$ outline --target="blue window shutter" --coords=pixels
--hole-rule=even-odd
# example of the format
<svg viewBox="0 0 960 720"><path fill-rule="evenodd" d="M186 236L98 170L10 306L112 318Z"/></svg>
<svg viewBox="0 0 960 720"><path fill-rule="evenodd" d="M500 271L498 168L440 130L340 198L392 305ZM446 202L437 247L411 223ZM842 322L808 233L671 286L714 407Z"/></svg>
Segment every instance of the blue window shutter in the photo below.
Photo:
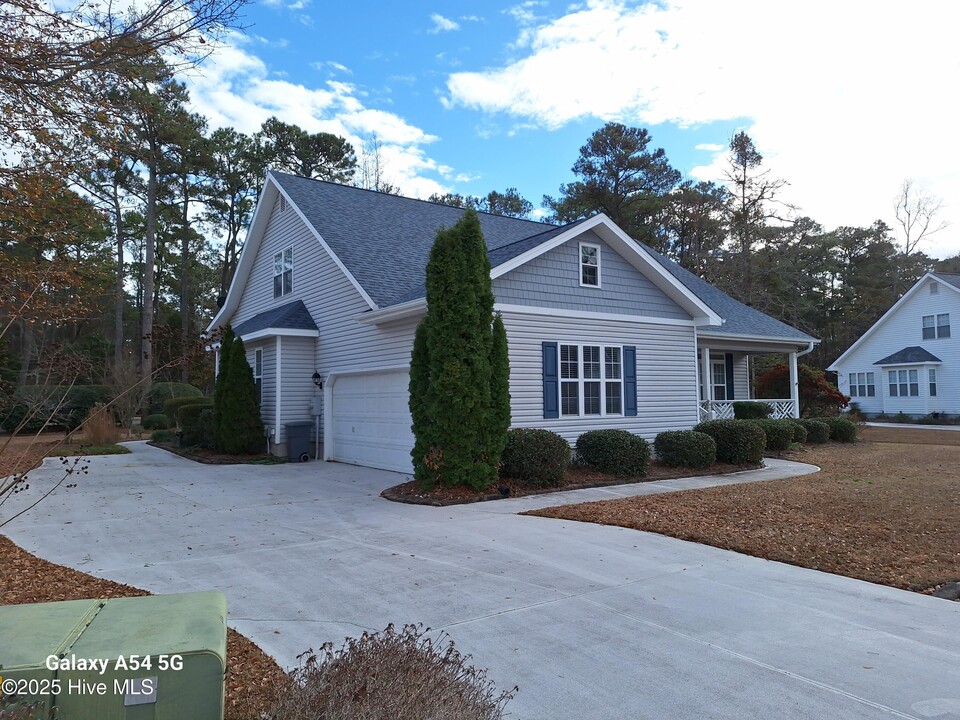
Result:
<svg viewBox="0 0 960 720"><path fill-rule="evenodd" d="M623 346L624 395L624 415L633 417L637 416L637 385L636 362L636 346Z"/></svg>
<svg viewBox="0 0 960 720"><path fill-rule="evenodd" d="M725 360L726 399L730 401L734 400L734 366L732 353L725 353Z"/></svg>
<svg viewBox="0 0 960 720"><path fill-rule="evenodd" d="M559 418L559 388L558 365L558 344L554 342L542 342L543 371L543 417L548 419Z"/></svg>

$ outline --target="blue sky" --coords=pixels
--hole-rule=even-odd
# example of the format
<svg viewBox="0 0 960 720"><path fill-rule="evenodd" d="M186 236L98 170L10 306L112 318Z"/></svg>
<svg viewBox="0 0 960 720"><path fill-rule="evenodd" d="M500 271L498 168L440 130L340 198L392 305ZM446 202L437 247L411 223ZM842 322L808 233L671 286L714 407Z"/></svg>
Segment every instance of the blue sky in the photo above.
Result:
<svg viewBox="0 0 960 720"><path fill-rule="evenodd" d="M252 132L271 114L306 128L342 134L358 147L375 134L381 143L387 179L413 197L446 191L475 194L515 187L538 207L543 195L574 179L570 169L587 137L609 119L647 128L676 168L693 178L719 179L725 162L724 151L732 133L740 127L752 134L772 174L790 182L782 197L828 227L867 224L879 218L895 226L894 201L905 178L945 203L940 218L952 223L921 248L938 257L960 253L959 166L955 140L955 80L960 66L952 35L960 20L956 3L931 1L917 8L887 4L814 0L790 6L758 0L666 0L659 4L609 0L591 0L576 4L538 0L519 2L331 2L319 0L257 0L246 9L246 30L227 36L189 82L196 109L211 118L211 124Z"/></svg>

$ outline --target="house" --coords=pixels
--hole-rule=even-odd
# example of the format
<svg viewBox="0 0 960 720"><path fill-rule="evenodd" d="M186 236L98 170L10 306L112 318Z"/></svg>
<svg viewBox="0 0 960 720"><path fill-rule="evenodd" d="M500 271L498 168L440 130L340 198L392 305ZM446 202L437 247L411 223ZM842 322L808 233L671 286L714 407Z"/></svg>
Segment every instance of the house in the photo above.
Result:
<svg viewBox="0 0 960 720"><path fill-rule="evenodd" d="M810 351L817 340L738 302L628 236L603 214L564 227L481 213L480 222L489 251L493 289L508 335L513 426L550 428L572 442L584 430L620 427L651 439L661 430L689 428L705 417L732 417L732 400L749 398L748 359L754 353L786 353L795 379L797 356ZM274 172L267 177L229 293L208 331L229 323L243 340L261 393L261 410L276 452L284 452L286 422L316 419L323 458L400 471L410 471L413 440L408 404L409 365L415 327L425 312L425 267L438 227L455 225L463 211L453 207ZM797 415L796 382L792 397L771 401L778 416Z"/></svg>
<svg viewBox="0 0 960 720"><path fill-rule="evenodd" d="M827 369L838 373L838 387L866 414L903 414L918 417L934 413L960 414L960 334L956 328L951 334L951 321L960 322L960 274L928 272L897 301L886 313Z"/></svg>

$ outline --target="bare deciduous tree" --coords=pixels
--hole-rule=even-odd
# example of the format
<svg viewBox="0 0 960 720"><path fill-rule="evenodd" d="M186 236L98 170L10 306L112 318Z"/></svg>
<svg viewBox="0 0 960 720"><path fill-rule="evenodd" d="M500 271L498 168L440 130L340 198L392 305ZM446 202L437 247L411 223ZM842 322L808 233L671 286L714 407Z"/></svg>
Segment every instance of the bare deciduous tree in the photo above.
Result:
<svg viewBox="0 0 960 720"><path fill-rule="evenodd" d="M943 208L943 200L915 186L914 181L907 178L903 183L895 204L895 215L901 229L902 249L904 255L910 255L916 251L920 242L947 227L948 223L938 218Z"/></svg>

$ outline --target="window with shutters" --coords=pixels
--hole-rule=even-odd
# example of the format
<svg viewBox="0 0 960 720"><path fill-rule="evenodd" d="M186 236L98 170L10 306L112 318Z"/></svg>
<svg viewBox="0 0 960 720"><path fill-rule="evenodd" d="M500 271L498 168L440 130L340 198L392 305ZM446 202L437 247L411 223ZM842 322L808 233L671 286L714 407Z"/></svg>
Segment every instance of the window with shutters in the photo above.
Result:
<svg viewBox="0 0 960 720"><path fill-rule="evenodd" d="M621 415L623 411L623 351L621 346L559 344L560 413L561 417Z"/></svg>

